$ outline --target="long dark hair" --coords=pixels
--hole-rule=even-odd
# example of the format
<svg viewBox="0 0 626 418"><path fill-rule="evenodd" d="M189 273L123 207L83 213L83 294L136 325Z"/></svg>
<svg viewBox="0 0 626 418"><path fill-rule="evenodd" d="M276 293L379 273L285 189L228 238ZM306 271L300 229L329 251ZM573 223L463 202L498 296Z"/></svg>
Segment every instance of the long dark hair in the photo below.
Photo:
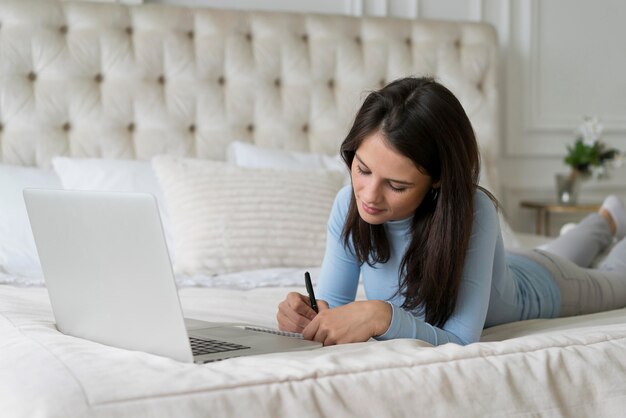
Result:
<svg viewBox="0 0 626 418"><path fill-rule="evenodd" d="M438 188L428 193L414 214L411 227L411 240L400 266L399 292L404 298L403 308L423 312L426 321L436 326L442 326L453 312L456 304L473 221L473 200L480 172L480 156L473 128L461 104L449 90L431 78L402 78L367 96L355 119L352 127L341 146L341 155L350 170L357 149L365 138L379 131L394 150L411 159L419 170L429 175ZM386 263L390 257L389 243L383 225L367 224L359 215L353 193L342 237L347 248L351 240L357 258L361 264Z"/></svg>

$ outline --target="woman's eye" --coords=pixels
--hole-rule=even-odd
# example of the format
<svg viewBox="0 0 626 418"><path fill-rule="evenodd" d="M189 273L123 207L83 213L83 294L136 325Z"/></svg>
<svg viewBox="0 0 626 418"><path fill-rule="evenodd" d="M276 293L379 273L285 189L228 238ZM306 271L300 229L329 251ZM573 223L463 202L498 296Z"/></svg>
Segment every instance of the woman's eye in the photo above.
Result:
<svg viewBox="0 0 626 418"><path fill-rule="evenodd" d="M389 184L389 187L395 192L401 193L407 190L407 188L405 187L395 187L391 184Z"/></svg>
<svg viewBox="0 0 626 418"><path fill-rule="evenodd" d="M358 165L355 167L357 168L357 172L360 174L364 174L365 175L370 174L370 172L363 169Z"/></svg>

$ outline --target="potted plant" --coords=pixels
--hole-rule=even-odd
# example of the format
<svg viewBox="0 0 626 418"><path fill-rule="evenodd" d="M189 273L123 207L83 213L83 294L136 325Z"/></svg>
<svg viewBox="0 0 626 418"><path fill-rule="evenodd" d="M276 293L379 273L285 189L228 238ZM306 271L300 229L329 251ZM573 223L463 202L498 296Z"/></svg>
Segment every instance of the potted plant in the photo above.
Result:
<svg viewBox="0 0 626 418"><path fill-rule="evenodd" d="M621 164L621 154L617 149L608 147L602 140L603 127L597 117L585 117L583 123L579 126L576 139L573 145L567 145L567 154L563 160L570 168L570 172L566 174L557 174L556 178L557 186L557 198L560 203L575 204L577 200L581 181L591 178L602 179L608 177L610 167Z"/></svg>

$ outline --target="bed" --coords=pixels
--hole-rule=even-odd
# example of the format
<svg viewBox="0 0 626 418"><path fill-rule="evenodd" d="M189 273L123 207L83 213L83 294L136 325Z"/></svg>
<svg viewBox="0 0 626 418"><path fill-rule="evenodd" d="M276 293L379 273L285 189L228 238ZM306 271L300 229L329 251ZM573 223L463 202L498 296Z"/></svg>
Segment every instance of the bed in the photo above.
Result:
<svg viewBox="0 0 626 418"><path fill-rule="evenodd" d="M485 24L316 15L26 0L0 3L0 412L9 417L124 416L582 416L622 416L626 405L626 309L563 319L525 321L485 329L480 342L463 347L452 344L435 347L421 341L403 340L358 343L309 351L236 358L204 365L186 364L154 355L110 347L58 333L21 201L21 188L30 187L150 192L159 202L184 314L199 319L275 326L276 306L289 291L305 292L301 275L308 270L315 279L323 246L326 205L298 209L308 224L303 228L271 201L259 203L265 191L287 200L296 185L326 203L347 180L336 152L365 93L403 75L432 74L457 94L472 120L481 146L483 169L481 181L497 194L498 131L497 38L493 28ZM505 239L510 246L525 245L523 240L502 221ZM251 223L244 199L265 217L262 223ZM198 217L208 212L212 227L198 228ZM202 213L190 212L184 200L190 198ZM252 174L257 181L251 185L240 182ZM285 235L270 235L275 228Z"/></svg>

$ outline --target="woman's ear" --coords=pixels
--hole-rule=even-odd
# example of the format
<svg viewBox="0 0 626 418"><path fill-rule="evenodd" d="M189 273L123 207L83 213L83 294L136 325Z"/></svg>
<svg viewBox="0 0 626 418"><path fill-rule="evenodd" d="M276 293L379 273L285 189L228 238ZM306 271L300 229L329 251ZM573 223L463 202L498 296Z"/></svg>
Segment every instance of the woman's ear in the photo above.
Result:
<svg viewBox="0 0 626 418"><path fill-rule="evenodd" d="M440 188L441 184L441 180L440 180L436 182L433 182L431 186L433 189L437 189Z"/></svg>

